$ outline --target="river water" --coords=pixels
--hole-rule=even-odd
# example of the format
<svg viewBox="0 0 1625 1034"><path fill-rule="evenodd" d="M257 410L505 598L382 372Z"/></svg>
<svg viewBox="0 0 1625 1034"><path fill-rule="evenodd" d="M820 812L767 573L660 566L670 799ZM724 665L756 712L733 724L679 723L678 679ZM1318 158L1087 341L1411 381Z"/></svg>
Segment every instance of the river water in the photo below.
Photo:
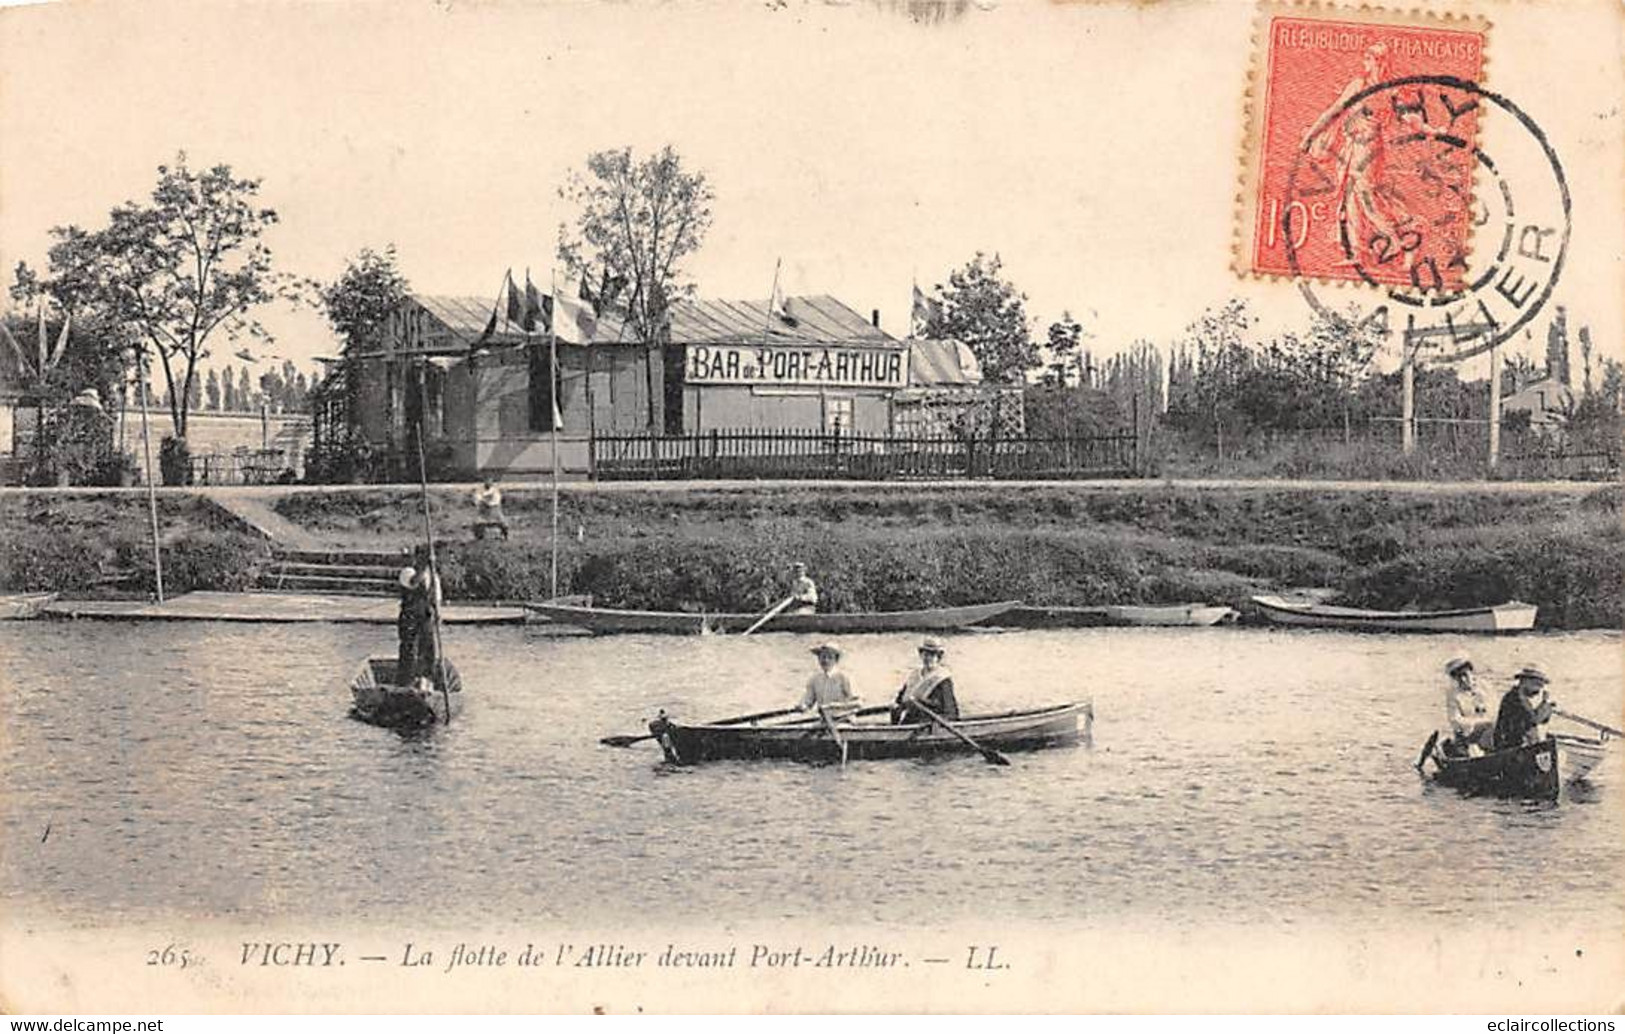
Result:
<svg viewBox="0 0 1625 1034"><path fill-rule="evenodd" d="M1092 696L1097 714L1093 746L1020 754L1003 770L972 757L827 766L758 762L670 768L652 745L612 750L596 743L606 733L638 733L658 708L701 719L789 705L813 667L804 636L560 638L516 628L448 629L446 640L471 696L454 726L414 740L347 719L348 678L364 655L393 649L389 627L15 622L0 624L2 901L65 918L386 919L431 897L443 922L817 919L896 924L993 916L1015 920L1385 924L1419 917L1466 921L1539 886L1549 916L1618 926L1625 921L1625 783L1612 756L1589 788L1553 805L1467 799L1423 783L1410 766L1442 713L1442 661L1469 648L1482 671L1505 676L1528 660L1544 665L1563 708L1615 723L1625 682L1619 634L1583 633L1486 640L1233 629L1030 632L952 636L948 658L968 712ZM913 656L914 636L851 637L846 667L867 700L885 700Z"/></svg>

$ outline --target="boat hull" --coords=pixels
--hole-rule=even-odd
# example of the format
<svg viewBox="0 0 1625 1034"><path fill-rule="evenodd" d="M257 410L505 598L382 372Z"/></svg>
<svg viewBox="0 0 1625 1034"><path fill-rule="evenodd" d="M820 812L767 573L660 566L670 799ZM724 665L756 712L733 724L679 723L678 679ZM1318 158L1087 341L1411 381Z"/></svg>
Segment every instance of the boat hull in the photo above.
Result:
<svg viewBox="0 0 1625 1034"><path fill-rule="evenodd" d="M1586 778L1604 756L1603 742L1580 737L1554 735L1537 744L1468 758L1451 758L1434 749L1430 755L1435 767L1433 778L1435 782L1474 795L1545 800L1557 800L1563 786Z"/></svg>
<svg viewBox="0 0 1625 1034"><path fill-rule="evenodd" d="M396 657L376 657L368 659L352 681L353 716L370 724L399 729L416 729L447 724L462 712L464 697L460 675L451 661L444 662L446 691L395 684Z"/></svg>
<svg viewBox="0 0 1625 1034"><path fill-rule="evenodd" d="M722 725L686 725L661 717L650 723L650 729L664 750L667 760L677 764L693 764L718 760L757 760L772 759L824 763L840 760L840 749L822 722L814 718L775 725L726 726ZM1003 751L1031 750L1086 741L1092 736L1093 708L1088 702L1057 705L1040 709L970 717L954 722L965 734L983 746ZM883 759L976 753L962 741L933 724L890 725L877 722L852 721L837 725L847 747L847 759Z"/></svg>
<svg viewBox="0 0 1625 1034"><path fill-rule="evenodd" d="M0 620L21 620L30 619L40 616L48 605L57 598L58 593L52 592L35 593L0 596Z"/></svg>
<svg viewBox="0 0 1625 1034"><path fill-rule="evenodd" d="M1539 609L1534 605L1514 601L1496 606L1439 611L1381 611L1331 606L1317 603L1294 603L1277 596L1255 596L1251 599L1262 615L1272 623L1294 627L1359 631L1414 633L1510 633L1532 629Z"/></svg>
<svg viewBox="0 0 1625 1034"><path fill-rule="evenodd" d="M894 631L951 630L987 621L1017 606L1014 600L988 604L898 612L778 614L756 631L843 634ZM703 632L742 632L754 625L761 615L750 613L691 614L687 613L609 609L544 602L527 605L535 612L558 624L583 628L595 634L651 633L658 634L699 634Z"/></svg>

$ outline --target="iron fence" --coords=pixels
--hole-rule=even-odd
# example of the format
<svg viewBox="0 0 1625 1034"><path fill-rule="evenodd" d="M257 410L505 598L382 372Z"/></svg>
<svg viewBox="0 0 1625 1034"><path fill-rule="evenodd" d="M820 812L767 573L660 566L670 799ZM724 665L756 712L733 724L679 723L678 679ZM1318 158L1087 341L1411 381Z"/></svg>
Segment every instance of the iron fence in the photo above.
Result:
<svg viewBox="0 0 1625 1034"><path fill-rule="evenodd" d="M594 436L590 441L590 469L597 480L823 479L888 480L979 478L1024 479L1133 476L1138 468L1139 452L1134 434L1071 438L970 438L951 436L862 435L790 430L718 430L682 435L627 434Z"/></svg>

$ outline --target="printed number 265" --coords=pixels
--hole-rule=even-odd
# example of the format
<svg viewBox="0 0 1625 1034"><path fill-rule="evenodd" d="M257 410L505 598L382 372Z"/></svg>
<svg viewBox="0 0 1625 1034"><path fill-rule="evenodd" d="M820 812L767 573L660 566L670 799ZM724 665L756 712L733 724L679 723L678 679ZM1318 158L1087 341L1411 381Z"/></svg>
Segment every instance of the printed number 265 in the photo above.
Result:
<svg viewBox="0 0 1625 1034"><path fill-rule="evenodd" d="M188 949L183 946L179 947L173 944L168 944L162 948L149 949L146 953L146 965L151 966L176 967L185 970L193 961Z"/></svg>

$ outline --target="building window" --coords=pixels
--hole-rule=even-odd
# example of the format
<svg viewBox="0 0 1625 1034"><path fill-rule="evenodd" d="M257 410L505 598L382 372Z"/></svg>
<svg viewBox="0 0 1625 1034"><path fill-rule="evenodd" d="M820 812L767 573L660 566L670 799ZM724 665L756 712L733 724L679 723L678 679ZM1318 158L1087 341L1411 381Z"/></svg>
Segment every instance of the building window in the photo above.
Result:
<svg viewBox="0 0 1625 1034"><path fill-rule="evenodd" d="M837 435L848 435L852 433L853 427L854 401L853 397L826 396L824 400L824 423L826 433Z"/></svg>

